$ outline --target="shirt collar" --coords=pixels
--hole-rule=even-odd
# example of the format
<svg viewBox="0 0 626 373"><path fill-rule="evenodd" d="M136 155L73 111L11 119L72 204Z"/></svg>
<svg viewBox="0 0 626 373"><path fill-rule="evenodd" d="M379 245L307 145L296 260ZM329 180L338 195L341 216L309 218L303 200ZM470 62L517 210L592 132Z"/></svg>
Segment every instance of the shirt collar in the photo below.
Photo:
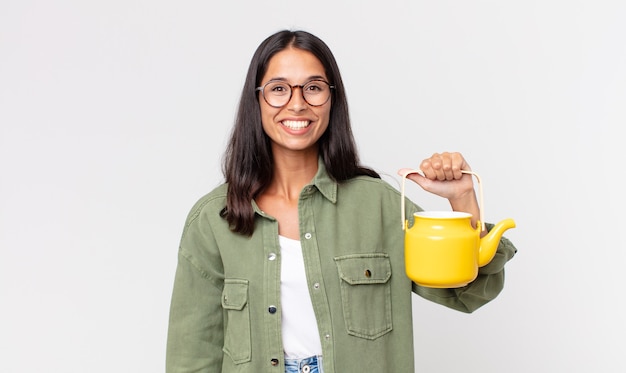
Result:
<svg viewBox="0 0 626 373"><path fill-rule="evenodd" d="M311 193L313 186L327 199L332 203L336 203L337 199L337 182L333 180L327 172L323 161L320 156L318 159L318 170L312 181L303 188L303 193ZM258 206L255 200L253 198L252 203L254 211L262 216L268 217Z"/></svg>
<svg viewBox="0 0 626 373"><path fill-rule="evenodd" d="M321 194L331 202L336 204L337 196L337 182L333 180L327 172L325 165L321 157L318 157L318 170L315 176L309 185L313 185L319 190Z"/></svg>

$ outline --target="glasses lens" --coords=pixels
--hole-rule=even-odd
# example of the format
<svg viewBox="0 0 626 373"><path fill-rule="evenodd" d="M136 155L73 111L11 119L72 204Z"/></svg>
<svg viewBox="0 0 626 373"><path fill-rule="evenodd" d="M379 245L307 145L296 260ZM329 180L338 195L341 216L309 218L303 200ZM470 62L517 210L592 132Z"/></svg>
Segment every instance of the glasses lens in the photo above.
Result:
<svg viewBox="0 0 626 373"><path fill-rule="evenodd" d="M287 83L283 82L270 82L265 85L263 90L263 94L269 105L277 107L284 106L289 100L291 96L291 87Z"/></svg>
<svg viewBox="0 0 626 373"><path fill-rule="evenodd" d="M312 80L301 86L295 86L301 88L301 93L305 101L312 106L320 106L326 103L330 97L331 91L329 84L327 82L320 80ZM285 82L277 81L270 81L263 87L263 95L268 104L275 107L281 107L287 104L291 98L292 94L292 87Z"/></svg>
<svg viewBox="0 0 626 373"><path fill-rule="evenodd" d="M302 93L304 98L310 105L315 106L320 106L326 103L330 96L330 89L329 85L324 81L318 80L314 80L305 84L302 88Z"/></svg>

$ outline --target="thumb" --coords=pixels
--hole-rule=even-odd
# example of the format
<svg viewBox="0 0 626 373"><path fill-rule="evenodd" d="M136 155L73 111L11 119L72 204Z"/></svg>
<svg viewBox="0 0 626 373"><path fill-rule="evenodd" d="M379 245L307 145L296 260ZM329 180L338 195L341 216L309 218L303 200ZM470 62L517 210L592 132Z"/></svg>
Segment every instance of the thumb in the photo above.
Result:
<svg viewBox="0 0 626 373"><path fill-rule="evenodd" d="M402 177L407 177L413 179L412 175L418 175L422 177L423 179L424 175L421 170L417 169L406 168L402 168L396 172Z"/></svg>
<svg viewBox="0 0 626 373"><path fill-rule="evenodd" d="M430 182L424 175L422 171L418 169L402 168L396 172L403 178L405 177L413 181L423 188Z"/></svg>

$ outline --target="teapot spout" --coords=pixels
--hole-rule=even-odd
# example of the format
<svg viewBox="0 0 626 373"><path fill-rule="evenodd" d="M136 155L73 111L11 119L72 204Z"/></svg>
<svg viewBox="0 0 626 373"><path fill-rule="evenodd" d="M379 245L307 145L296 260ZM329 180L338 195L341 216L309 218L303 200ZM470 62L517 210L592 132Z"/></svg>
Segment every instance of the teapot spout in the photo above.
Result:
<svg viewBox="0 0 626 373"><path fill-rule="evenodd" d="M498 247L500 239L505 231L516 226L514 220L509 218L498 223L492 228L488 234L481 238L478 259L478 266L482 267L488 264L494 257Z"/></svg>

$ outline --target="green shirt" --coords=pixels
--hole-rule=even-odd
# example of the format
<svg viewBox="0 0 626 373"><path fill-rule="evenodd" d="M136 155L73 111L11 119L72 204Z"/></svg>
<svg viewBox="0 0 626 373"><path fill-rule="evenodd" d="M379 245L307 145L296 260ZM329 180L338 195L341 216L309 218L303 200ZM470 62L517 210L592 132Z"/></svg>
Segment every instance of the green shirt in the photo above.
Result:
<svg viewBox="0 0 626 373"><path fill-rule="evenodd" d="M517 251L507 239L502 238L495 257L487 266L481 268L477 279L465 287L456 289L437 289L421 287L407 279L404 268L404 234L400 220L400 193L383 180L362 176L338 184L330 179L321 161L317 175L301 192L298 205L300 237L310 295L318 325L325 373L373 372L414 373L412 310L412 292L432 301L463 312L471 312L498 296L504 284L504 265ZM227 187L223 184L199 200L192 209L186 221L180 245L170 313L166 364L168 373L197 372L284 372L281 336L280 271L281 261L277 221L253 204L257 216L254 234L250 237L234 234L219 213L225 207ZM410 216L421 208L407 200L405 213Z"/></svg>

